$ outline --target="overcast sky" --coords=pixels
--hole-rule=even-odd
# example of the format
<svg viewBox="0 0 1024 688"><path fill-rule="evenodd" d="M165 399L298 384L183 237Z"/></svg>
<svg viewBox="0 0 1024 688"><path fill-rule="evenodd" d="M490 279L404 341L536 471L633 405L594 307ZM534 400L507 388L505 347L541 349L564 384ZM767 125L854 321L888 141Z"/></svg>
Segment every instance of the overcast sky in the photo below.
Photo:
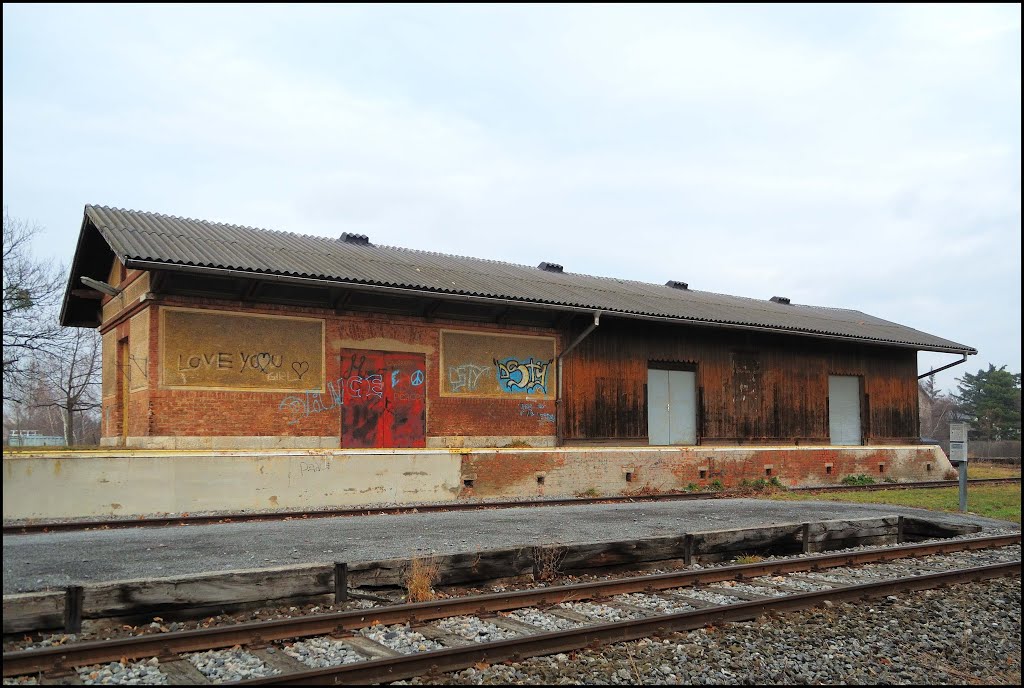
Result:
<svg viewBox="0 0 1024 688"><path fill-rule="evenodd" d="M17 6L3 5L3 202L10 213L43 226L37 251L70 263L86 202L326 236L358 231L377 243L523 263L558 262L569 271L663 283L676 278L697 289L765 299L780 294L800 303L857 309L975 347L980 355L938 377L942 388L990 363L1021 370L1021 6L495 6L247 6L203 7ZM957 359L954 355L921 353L921 372Z"/></svg>

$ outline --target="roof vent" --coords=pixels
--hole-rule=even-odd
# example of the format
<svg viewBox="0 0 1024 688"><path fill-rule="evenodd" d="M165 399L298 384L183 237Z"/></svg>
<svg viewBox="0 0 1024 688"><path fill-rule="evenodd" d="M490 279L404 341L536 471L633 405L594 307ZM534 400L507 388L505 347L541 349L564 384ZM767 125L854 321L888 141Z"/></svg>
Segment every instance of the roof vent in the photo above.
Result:
<svg viewBox="0 0 1024 688"><path fill-rule="evenodd" d="M778 296L774 296L769 299L773 302L786 305L790 304L790 298L786 297Z"/></svg>
<svg viewBox="0 0 1024 688"><path fill-rule="evenodd" d="M539 269L546 271L559 273L563 273L563 266L559 264L552 263L546 262L541 262L538 266Z"/></svg>
<svg viewBox="0 0 1024 688"><path fill-rule="evenodd" d="M674 280L670 280L665 283L665 285L675 289L688 290L688 283Z"/></svg>
<svg viewBox="0 0 1024 688"><path fill-rule="evenodd" d="M347 243L361 245L369 245L369 240L367 235L361 234L346 233L341 234L340 241Z"/></svg>

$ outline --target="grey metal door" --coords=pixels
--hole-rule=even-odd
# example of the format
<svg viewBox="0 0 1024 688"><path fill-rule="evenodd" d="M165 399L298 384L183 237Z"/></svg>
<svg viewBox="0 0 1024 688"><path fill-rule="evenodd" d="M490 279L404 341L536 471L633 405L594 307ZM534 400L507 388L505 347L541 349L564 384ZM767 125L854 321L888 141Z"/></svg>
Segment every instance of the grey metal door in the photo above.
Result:
<svg viewBox="0 0 1024 688"><path fill-rule="evenodd" d="M648 369L648 426L649 444L654 445L666 445L670 443L669 396L669 371L664 370Z"/></svg>
<svg viewBox="0 0 1024 688"><path fill-rule="evenodd" d="M830 441L831 445L862 445L861 424L861 404L860 379L856 376L839 376L829 375L829 421Z"/></svg>
<svg viewBox="0 0 1024 688"><path fill-rule="evenodd" d="M696 373L691 371L669 371L670 421L670 444L679 445L696 445Z"/></svg>
<svg viewBox="0 0 1024 688"><path fill-rule="evenodd" d="M692 371L685 371L648 369L648 424L649 444L654 445L696 445L696 374Z"/></svg>

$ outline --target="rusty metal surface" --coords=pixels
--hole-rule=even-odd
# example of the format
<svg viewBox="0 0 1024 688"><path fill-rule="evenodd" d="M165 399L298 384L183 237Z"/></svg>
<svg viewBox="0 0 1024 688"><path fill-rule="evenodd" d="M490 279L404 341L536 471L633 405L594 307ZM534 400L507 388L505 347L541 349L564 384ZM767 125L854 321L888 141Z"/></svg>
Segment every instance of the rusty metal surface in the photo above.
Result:
<svg viewBox="0 0 1024 688"><path fill-rule="evenodd" d="M423 448L426 443L425 412L425 358L424 354L365 350L345 350L341 352L340 404L341 408L341 448Z"/></svg>
<svg viewBox="0 0 1024 688"><path fill-rule="evenodd" d="M509 501L455 504L413 504L402 506L306 511L287 511L249 514L245 513L198 516L30 523L3 526L3 535L32 534L52 532L70 532L84 530L179 526L301 519L420 513L556 506L579 506L600 504L721 499L747 495L731 491L671 494L649 494L618 497L604 497ZM952 488L957 486L957 481L953 480L846 486L842 485L786 488L790 491L809 492L837 491L842 492L919 489ZM968 484L1020 484L1021 478L968 479Z"/></svg>
<svg viewBox="0 0 1024 688"><path fill-rule="evenodd" d="M589 626L495 642L414 654L401 657L350 664L331 668L239 682L239 685L271 685L285 682L289 685L362 685L410 678L432 672L454 671L481 662L494 663L511 659L515 661L530 656L565 652L590 646L633 640L672 631L683 631L730 622L754 619L769 612L794 611L837 601L853 601L934 588L957 583L972 582L1020 574L1020 561L869 583L713 607L699 610Z"/></svg>
<svg viewBox="0 0 1024 688"><path fill-rule="evenodd" d="M758 563L626 578L614 580L490 594L262 622L245 623L199 630L149 635L117 640L84 642L58 647L5 653L3 657L4 677L94 663L158 656L166 657L177 653L354 630L375 623L388 624L425 621L464 614L476 614L520 608L541 604L547 606L570 600L576 601L627 593L669 589L683 586L874 562L965 550L1007 546L1022 543L1018 534L863 550L857 552L812 556Z"/></svg>
<svg viewBox="0 0 1024 688"><path fill-rule="evenodd" d="M106 244L131 267L165 265L188 269L235 270L242 276L270 275L321 280L336 283L402 288L416 292L502 299L528 304L532 303L729 326L754 326L789 332L846 337L869 342L896 344L926 350L976 353L974 348L853 310L778 303L765 298L754 299L635 281L564 272L553 272L525 265L369 244L361 245L325 238L99 206L86 205L82 235L69 283L76 288L79 276L89 271L86 261L95 260ZM82 301L67 292L61 322L68 324L69 301Z"/></svg>

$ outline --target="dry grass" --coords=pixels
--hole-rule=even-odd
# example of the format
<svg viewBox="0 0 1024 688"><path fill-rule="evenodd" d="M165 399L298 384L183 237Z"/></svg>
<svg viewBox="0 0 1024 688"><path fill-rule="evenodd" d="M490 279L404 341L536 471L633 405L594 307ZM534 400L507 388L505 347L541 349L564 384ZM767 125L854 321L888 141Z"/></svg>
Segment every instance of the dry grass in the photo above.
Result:
<svg viewBox="0 0 1024 688"><path fill-rule="evenodd" d="M533 547L534 569L534 576L536 581L547 581L555 579L561 572L560 565L566 554L566 549L559 547Z"/></svg>
<svg viewBox="0 0 1024 688"><path fill-rule="evenodd" d="M647 484L642 487L630 490L629 489L621 491L621 496L631 497L657 495L666 494L666 491L660 486L657 487Z"/></svg>
<svg viewBox="0 0 1024 688"><path fill-rule="evenodd" d="M406 601L410 603L429 601L437 598L432 586L437 582L439 575L439 564L432 558L413 558L406 572L405 583L407 593Z"/></svg>
<svg viewBox="0 0 1024 688"><path fill-rule="evenodd" d="M738 564L751 564L758 563L764 560L764 557L754 554L747 555L743 555L736 557L735 562Z"/></svg>
<svg viewBox="0 0 1024 688"><path fill-rule="evenodd" d="M730 489L729 492L742 496L749 496L761 494L773 494L785 490L785 487L776 476L770 479L760 478L752 481L744 478L738 485Z"/></svg>

